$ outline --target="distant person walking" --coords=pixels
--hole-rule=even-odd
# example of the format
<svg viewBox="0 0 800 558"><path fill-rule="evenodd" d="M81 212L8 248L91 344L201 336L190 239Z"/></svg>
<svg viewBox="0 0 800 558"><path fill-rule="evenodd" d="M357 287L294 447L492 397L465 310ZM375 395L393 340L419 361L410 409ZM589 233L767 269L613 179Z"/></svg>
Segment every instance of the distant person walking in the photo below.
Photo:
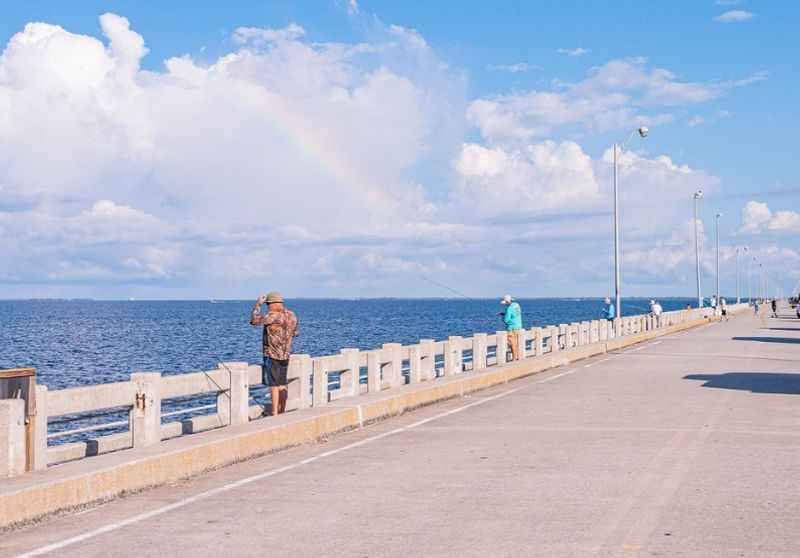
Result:
<svg viewBox="0 0 800 558"><path fill-rule="evenodd" d="M602 312L603 318L609 321L613 321L616 316L616 310L609 297L605 297L604 302L604 307Z"/></svg>
<svg viewBox="0 0 800 558"><path fill-rule="evenodd" d="M720 302L721 314L723 320L728 321L728 319L727 302L725 298L722 298Z"/></svg>
<svg viewBox="0 0 800 558"><path fill-rule="evenodd" d="M272 412L272 417L285 412L288 380L287 375L293 337L299 336L298 319L292 311L285 308L282 296L277 292L272 291L267 295L260 295L252 311L250 323L254 326L263 326L263 367L262 371L263 383L270 388ZM269 306L265 314L261 315L261 306L265 303Z"/></svg>
<svg viewBox="0 0 800 558"><path fill-rule="evenodd" d="M777 318L777 300L772 298L771 302L772 316L773 318Z"/></svg>
<svg viewBox="0 0 800 558"><path fill-rule="evenodd" d="M755 316L757 317L759 313L759 303L757 299L753 301L754 315Z"/></svg>
<svg viewBox="0 0 800 558"><path fill-rule="evenodd" d="M505 310L501 314L508 333L509 344L511 349L513 360L519 360L520 356L520 337L519 333L522 328L522 314L520 305L509 295L505 295L501 301L502 305L506 306Z"/></svg>

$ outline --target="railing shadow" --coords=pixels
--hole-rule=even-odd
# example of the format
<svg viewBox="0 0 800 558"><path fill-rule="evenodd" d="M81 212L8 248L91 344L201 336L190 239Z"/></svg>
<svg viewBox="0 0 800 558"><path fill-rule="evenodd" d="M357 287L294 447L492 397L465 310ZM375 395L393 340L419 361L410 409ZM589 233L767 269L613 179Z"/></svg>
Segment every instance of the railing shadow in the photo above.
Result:
<svg viewBox="0 0 800 558"><path fill-rule="evenodd" d="M792 373L734 372L717 374L691 374L684 376L684 379L704 381L701 387L749 391L753 393L774 394L800 395L800 374Z"/></svg>
<svg viewBox="0 0 800 558"><path fill-rule="evenodd" d="M738 336L736 337L732 337L733 340L740 341L752 341L768 343L795 344L800 344L800 338L778 337L747 336Z"/></svg>

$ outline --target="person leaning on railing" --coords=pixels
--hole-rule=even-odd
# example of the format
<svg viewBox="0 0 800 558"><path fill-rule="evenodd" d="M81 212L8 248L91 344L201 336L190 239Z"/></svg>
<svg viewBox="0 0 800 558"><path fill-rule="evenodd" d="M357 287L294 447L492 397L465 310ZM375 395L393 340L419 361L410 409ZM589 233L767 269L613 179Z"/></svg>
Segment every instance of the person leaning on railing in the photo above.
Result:
<svg viewBox="0 0 800 558"><path fill-rule="evenodd" d="M252 311L250 324L254 326L263 326L263 383L270 388L271 396L272 415L275 416L285 411L286 401L288 393L288 367L291 351L292 339L299 335L298 319L292 311L285 308L282 296L277 292L272 291L267 295L260 295ZM265 303L269 306L266 314L261 315L261 305Z"/></svg>
<svg viewBox="0 0 800 558"><path fill-rule="evenodd" d="M520 305L512 299L511 295L505 295L501 301L502 305L506 306L505 311L501 313L505 325L508 332L508 339L512 354L512 359L517 361L520 357L520 337L519 333L522 328L522 315Z"/></svg>

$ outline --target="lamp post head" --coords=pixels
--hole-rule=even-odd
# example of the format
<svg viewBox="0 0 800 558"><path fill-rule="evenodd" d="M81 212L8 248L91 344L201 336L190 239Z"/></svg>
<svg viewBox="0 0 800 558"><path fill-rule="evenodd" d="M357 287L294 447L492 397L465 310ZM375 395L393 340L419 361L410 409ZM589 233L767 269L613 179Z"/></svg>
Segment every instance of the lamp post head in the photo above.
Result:
<svg viewBox="0 0 800 558"><path fill-rule="evenodd" d="M647 137L649 133L649 129L643 126L638 128L638 132L640 136L640 137L645 138Z"/></svg>
<svg viewBox="0 0 800 558"><path fill-rule="evenodd" d="M717 213L715 217L717 218L715 219L718 219L724 214L720 213Z"/></svg>
<svg viewBox="0 0 800 558"><path fill-rule="evenodd" d="M694 194L694 199L701 199L703 196L703 191L700 189L698 189Z"/></svg>

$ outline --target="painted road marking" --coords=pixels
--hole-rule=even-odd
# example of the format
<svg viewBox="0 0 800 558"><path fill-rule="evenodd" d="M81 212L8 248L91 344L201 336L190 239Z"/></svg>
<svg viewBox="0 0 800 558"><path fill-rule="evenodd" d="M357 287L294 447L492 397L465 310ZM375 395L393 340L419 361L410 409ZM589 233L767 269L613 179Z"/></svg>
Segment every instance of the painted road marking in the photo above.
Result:
<svg viewBox="0 0 800 558"><path fill-rule="evenodd" d="M574 373L576 370L572 369L556 375L540 380L535 383L539 384L546 383L561 377Z"/></svg>
<svg viewBox="0 0 800 558"><path fill-rule="evenodd" d="M621 354L626 354L640 351L649 347L657 345L661 343L663 341L656 341L651 343L650 343L631 350L625 351Z"/></svg>

